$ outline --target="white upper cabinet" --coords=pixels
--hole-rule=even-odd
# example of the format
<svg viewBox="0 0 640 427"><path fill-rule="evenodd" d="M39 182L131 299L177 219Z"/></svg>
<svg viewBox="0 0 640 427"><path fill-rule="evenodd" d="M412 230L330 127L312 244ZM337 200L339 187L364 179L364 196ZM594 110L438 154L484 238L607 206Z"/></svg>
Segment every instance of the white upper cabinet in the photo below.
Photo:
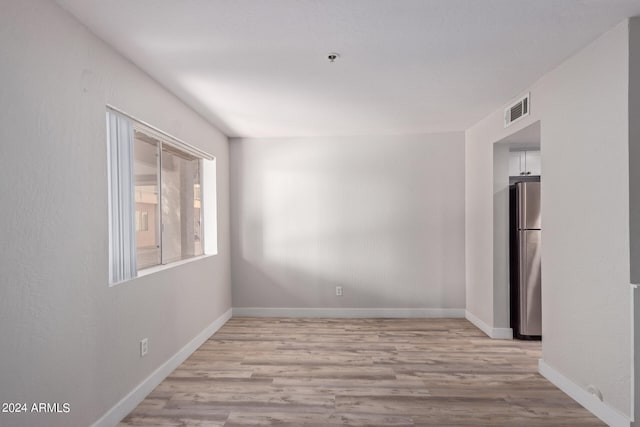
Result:
<svg viewBox="0 0 640 427"><path fill-rule="evenodd" d="M541 175L541 155L540 151L525 151L525 171L527 175Z"/></svg>
<svg viewBox="0 0 640 427"><path fill-rule="evenodd" d="M509 152L509 176L520 176L523 169L521 165L521 157L520 152Z"/></svg>
<svg viewBox="0 0 640 427"><path fill-rule="evenodd" d="M509 176L534 176L541 175L541 157L539 149L538 151L516 151L510 152L509 161Z"/></svg>

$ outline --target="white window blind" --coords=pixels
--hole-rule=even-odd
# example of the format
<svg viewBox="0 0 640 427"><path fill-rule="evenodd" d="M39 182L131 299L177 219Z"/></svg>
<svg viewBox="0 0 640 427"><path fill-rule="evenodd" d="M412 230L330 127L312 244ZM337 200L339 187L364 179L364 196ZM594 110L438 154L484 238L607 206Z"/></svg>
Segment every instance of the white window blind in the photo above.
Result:
<svg viewBox="0 0 640 427"><path fill-rule="evenodd" d="M136 234L135 199L133 177L133 164L134 160L133 149L133 124L130 119L116 112L109 110L107 116L108 165L109 223L109 283L113 284L134 278L137 274L136 251Z"/></svg>

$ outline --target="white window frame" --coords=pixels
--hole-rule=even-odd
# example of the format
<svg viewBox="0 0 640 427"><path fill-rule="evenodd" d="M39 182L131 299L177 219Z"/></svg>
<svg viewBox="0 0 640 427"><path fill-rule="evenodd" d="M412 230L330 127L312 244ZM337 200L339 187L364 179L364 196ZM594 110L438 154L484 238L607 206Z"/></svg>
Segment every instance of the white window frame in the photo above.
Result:
<svg viewBox="0 0 640 427"><path fill-rule="evenodd" d="M179 265L217 253L217 226L214 213L212 224L206 220L205 205L210 203L214 211L216 207L215 176L215 157L210 154L112 106L107 105L107 139L109 218L109 285L111 286L170 267ZM161 208L162 197L161 176L162 172L161 155L163 145L167 145L199 158L200 178L200 219L203 254L163 264L162 251L162 243L160 243L160 264L137 270L137 255L135 225L135 192L133 163L134 130L138 130L158 140L159 161L158 166L158 203ZM204 185L205 175L209 176L212 170L214 175L212 182L213 191L207 191L208 185ZM162 215L160 211L159 226L161 232ZM215 228L210 232L206 231L209 226ZM212 236L214 241L208 242ZM162 242L162 233L159 240Z"/></svg>

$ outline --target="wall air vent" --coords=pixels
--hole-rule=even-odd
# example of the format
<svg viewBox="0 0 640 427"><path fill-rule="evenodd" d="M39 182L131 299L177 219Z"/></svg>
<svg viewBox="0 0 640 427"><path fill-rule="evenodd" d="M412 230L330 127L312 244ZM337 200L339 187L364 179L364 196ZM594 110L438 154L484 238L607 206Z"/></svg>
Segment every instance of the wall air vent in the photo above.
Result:
<svg viewBox="0 0 640 427"><path fill-rule="evenodd" d="M529 115L530 105L530 95L528 92L524 97L518 100L506 108L504 113L505 123L505 128L525 117Z"/></svg>

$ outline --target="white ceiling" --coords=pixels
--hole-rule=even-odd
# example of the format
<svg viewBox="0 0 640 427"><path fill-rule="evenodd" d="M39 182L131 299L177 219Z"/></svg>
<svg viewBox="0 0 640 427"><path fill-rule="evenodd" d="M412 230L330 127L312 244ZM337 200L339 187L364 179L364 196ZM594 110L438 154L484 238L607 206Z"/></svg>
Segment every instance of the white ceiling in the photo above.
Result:
<svg viewBox="0 0 640 427"><path fill-rule="evenodd" d="M464 130L506 103L555 66L625 18L640 14L640 0L179 0L57 0L63 7L228 135L257 137L374 134L399 134ZM326 57L332 51L340 52L341 58L331 65Z"/></svg>

